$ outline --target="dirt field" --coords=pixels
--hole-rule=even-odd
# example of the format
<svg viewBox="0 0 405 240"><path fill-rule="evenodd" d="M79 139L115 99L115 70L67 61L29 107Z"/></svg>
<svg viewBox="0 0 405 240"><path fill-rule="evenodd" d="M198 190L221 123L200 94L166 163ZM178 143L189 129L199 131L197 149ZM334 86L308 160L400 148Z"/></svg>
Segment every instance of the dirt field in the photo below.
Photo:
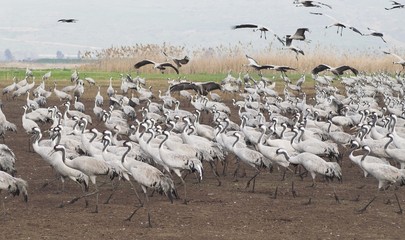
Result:
<svg viewBox="0 0 405 240"><path fill-rule="evenodd" d="M44 188L40 188L45 182L54 179L53 170L37 154L28 151L28 135L22 130L21 119L25 95L15 100L7 100L3 97L3 110L8 120L15 123L19 128L18 133L7 133L6 143L17 155L17 176L27 180L29 184L29 200L26 205L20 197L7 197L5 201L6 215L0 215L1 239L339 239L403 239L405 235L404 214L398 214L399 209L394 195L395 191L401 203L405 208L405 188L391 189L385 192L377 192L377 181L371 177L364 178L359 168L351 165L346 153L342 163L343 182L326 182L318 176L316 188L308 187L312 183L309 176L303 179L288 172L286 181L280 181L281 173L276 169L271 173L264 171L257 177L255 192L244 188L253 171L247 167L246 176L234 181L232 173L235 168L234 156L227 156L230 164L227 176L221 176L222 186L217 186L217 182L207 165L203 181L199 184L192 174L186 178L189 202L186 206L181 199L175 200L172 205L166 197L155 194L150 199L149 206L153 228L148 228L146 208L141 208L130 222L124 221L136 207L137 202L133 191L128 183L122 181L109 204L100 204L99 213L91 213L94 209L94 196L89 197L89 207L85 209L85 204L83 199L62 208L58 206L81 194L80 186L67 179L64 192L58 192L60 181L54 181ZM84 100L87 108L86 112L92 115L93 99L96 88L87 88ZM104 202L110 194L110 184L104 184L100 189L100 202ZM376 194L376 199L364 213L360 214L355 211L365 206ZM62 104L53 94L48 102L49 106ZM183 197L183 189L178 178L174 178L180 197ZM291 189L292 181L298 197L293 197ZM41 125L42 131L46 130L49 125ZM99 185L103 182L104 178L98 178ZM104 95L106 86L102 86ZM206 122L210 117L204 116ZM7 196L2 192L1 197ZM10 83L3 83L2 87ZM338 198L337 202L334 192Z"/></svg>

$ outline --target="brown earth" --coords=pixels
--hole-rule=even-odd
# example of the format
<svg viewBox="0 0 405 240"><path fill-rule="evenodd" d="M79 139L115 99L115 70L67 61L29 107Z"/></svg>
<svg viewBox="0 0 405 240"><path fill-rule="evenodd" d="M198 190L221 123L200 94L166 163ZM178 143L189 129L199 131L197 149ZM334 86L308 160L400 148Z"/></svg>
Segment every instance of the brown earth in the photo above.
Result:
<svg viewBox="0 0 405 240"><path fill-rule="evenodd" d="M42 184L55 178L53 171L37 154L28 151L28 135L22 130L21 119L25 97L14 100L7 100L3 96L4 112L8 120L18 125L19 133L7 133L5 142L16 154L17 176L27 180L29 184L29 202L24 204L21 197L10 197L3 190L1 197L7 196L5 203L6 215L0 215L1 239L339 239L403 239L405 235L404 215L396 213L399 209L394 194L396 193L402 206L405 206L405 193L403 188L396 190L392 188L385 192L377 192L377 182L373 177L364 178L359 168L351 164L346 154L342 162L343 182L326 182L318 175L316 188L308 187L312 182L309 176L303 179L288 172L286 181L280 181L281 173L276 169L270 173L265 170L257 178L255 192L245 188L246 184L253 171L246 166L246 176L234 180L232 173L236 166L234 156L227 156L230 164L227 176L221 176L222 186L217 186L217 182L207 166L202 182L198 183L193 174L186 178L189 202L186 206L181 199L175 200L172 205L166 197L155 194L150 199L149 207L153 228L148 228L146 208L141 208L130 222L124 221L135 208L137 204L134 193L127 182L121 182L109 204L100 204L99 213L91 213L94 209L94 196L89 197L89 207L85 208L84 199L60 208L61 203L66 203L73 198L81 195L80 186L67 179L64 192L57 192L60 188L60 181L54 181L44 188ZM83 100L86 104L86 112L92 114L93 100L96 88L87 89ZM110 194L111 184L104 184L100 189L100 202L104 202ZM377 198L364 213L360 214L355 211L366 205L375 195ZM53 94L48 102L49 106L62 104ZM178 178L174 177L180 197L183 197L183 189ZM293 198L291 189L292 181L298 196ZM108 179L99 178L99 185ZM40 127L44 131L49 126L45 124ZM210 118L205 116L205 123ZM233 119L237 111L234 109Z"/></svg>

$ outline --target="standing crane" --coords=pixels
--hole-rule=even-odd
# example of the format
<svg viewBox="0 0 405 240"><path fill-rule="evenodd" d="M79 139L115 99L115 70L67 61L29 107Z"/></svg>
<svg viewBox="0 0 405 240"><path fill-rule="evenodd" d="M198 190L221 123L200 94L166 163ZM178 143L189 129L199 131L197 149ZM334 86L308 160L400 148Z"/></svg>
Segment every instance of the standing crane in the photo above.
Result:
<svg viewBox="0 0 405 240"><path fill-rule="evenodd" d="M153 166L138 160L131 160L126 157L128 153L132 150L132 144L128 141L124 142L124 146L128 148L122 157L122 163L125 168L131 173L131 175L136 182L141 185L141 187L145 195L146 202L150 202L149 201L147 193L147 188L151 188L161 194L165 194L173 204L173 195L177 197L177 195L173 181L170 177L162 173L160 170ZM126 220L130 221L133 216L139 208L137 208ZM148 217L149 227L151 227L150 214L148 209Z"/></svg>
<svg viewBox="0 0 405 240"><path fill-rule="evenodd" d="M312 187L316 186L315 185L315 178L317 173L323 175L328 178L332 179L336 177L338 180L342 180L342 173L341 168L339 164L335 162L327 162L320 157L314 154L306 152L300 153L291 157L286 150L281 148L276 151L277 154L283 154L288 161L292 164L297 165L301 165L311 174L313 182Z"/></svg>
<svg viewBox="0 0 405 240"><path fill-rule="evenodd" d="M236 155L239 160L255 169L255 174L249 180L246 185L246 189L250 186L250 182L253 180L252 192L254 192L255 185L255 181L256 177L260 174L260 168L264 166L265 167L269 169L270 169L271 165L271 164L270 160L266 158L263 154L257 151L251 149L247 147L241 147L241 145L237 146L236 145L239 141L242 135L238 132L234 132L233 135L236 138L232 146L233 153ZM235 172L234 176L235 174L236 176L236 170Z"/></svg>
<svg viewBox="0 0 405 240"><path fill-rule="evenodd" d="M184 186L184 203L187 204L186 191L186 184L181 174L181 171L186 170L193 172L197 171L199 175L200 180L202 180L203 168L201 161L196 157L191 157L188 155L183 154L176 151L171 151L164 147L165 142L168 140L169 134L165 131L163 132L164 138L159 145L159 154L162 161L179 177L181 181Z"/></svg>
<svg viewBox="0 0 405 240"><path fill-rule="evenodd" d="M56 151L60 151L62 155L62 159L63 163L69 167L77 170L88 176L90 180L95 187L96 190L92 193L86 195L96 194L96 205L94 213L98 213L98 205L99 191L98 187L96 183L96 176L108 175L111 180L117 175L111 165L110 165L105 161L89 156L80 156L73 159L66 160L66 150L64 146L60 145L55 145L53 149Z"/></svg>

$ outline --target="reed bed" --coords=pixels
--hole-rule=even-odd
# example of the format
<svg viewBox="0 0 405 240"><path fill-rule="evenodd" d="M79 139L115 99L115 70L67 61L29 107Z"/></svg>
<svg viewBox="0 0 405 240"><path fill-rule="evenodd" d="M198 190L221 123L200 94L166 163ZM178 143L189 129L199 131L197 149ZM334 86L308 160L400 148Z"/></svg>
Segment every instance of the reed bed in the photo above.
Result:
<svg viewBox="0 0 405 240"><path fill-rule="evenodd" d="M322 63L333 66L348 65L356 68L360 71L369 73L380 72L397 73L403 68L392 63L397 60L394 56L384 54L381 49L376 49L370 48L366 50L342 50L332 46L326 47L319 44L311 46L302 47L305 52L304 56L300 55L297 60L294 52L278 47L274 47L271 42L267 47L258 50L253 48L252 44L222 45L216 47L200 48L190 50L183 46L173 46L166 43L162 45L152 44L137 44L133 46L123 46L110 48L92 52L87 52L83 55L85 59L96 59L92 63L81 66L81 70L115 71L124 72L133 71L133 65L138 61L145 59L161 62L168 60L163 54L163 51L172 56L181 57L188 55L191 59L190 63L182 67L180 71L184 74L209 73L207 74L224 73L230 70L234 72L246 72L248 69L244 66L247 62L245 55L247 54L254 58L261 64L286 65L296 68L299 73L308 73L316 66ZM139 72L144 73L153 73L157 71L152 68L147 66L140 69ZM393 49L391 51L403 56L404 54L403 50Z"/></svg>

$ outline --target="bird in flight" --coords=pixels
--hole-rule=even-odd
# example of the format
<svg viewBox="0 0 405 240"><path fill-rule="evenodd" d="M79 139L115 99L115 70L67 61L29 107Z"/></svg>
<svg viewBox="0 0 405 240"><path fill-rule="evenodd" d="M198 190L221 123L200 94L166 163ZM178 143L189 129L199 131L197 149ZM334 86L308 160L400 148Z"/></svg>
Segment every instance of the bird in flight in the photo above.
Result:
<svg viewBox="0 0 405 240"><path fill-rule="evenodd" d="M354 68L347 65L345 65L337 67L332 67L325 64L320 64L311 71L312 75L316 75L320 72L325 71L323 70L328 70L334 74L334 75L339 76L343 74L346 70L350 70L353 74L357 75L358 74L358 70Z"/></svg>
<svg viewBox="0 0 405 240"><path fill-rule="evenodd" d="M392 2L392 6L389 8L384 8L387 10L391 10L395 9L404 8L405 6L405 5L395 1L390 1Z"/></svg>
<svg viewBox="0 0 405 240"><path fill-rule="evenodd" d="M325 28L336 27L337 27L337 32L339 35L339 29L340 31L340 35L342 36L343 29L346 28L347 28L361 35L363 35L358 29L345 23L339 21L335 18L327 14L316 12L310 12L311 14L318 15L323 15L333 20L334 22L331 24L326 26Z"/></svg>
<svg viewBox="0 0 405 240"><path fill-rule="evenodd" d="M295 0L293 3L298 5L295 6L300 7L315 7L322 8L320 7L325 6L331 9L333 8L329 5L321 2L316 1L304 0Z"/></svg>
<svg viewBox="0 0 405 240"><path fill-rule="evenodd" d="M249 62L246 66L251 67L260 72L263 69L271 69L275 66L271 65L260 65L256 60L251 57L247 55L245 55L247 59Z"/></svg>
<svg viewBox="0 0 405 240"><path fill-rule="evenodd" d="M138 62L134 65L135 69L139 69L139 68L144 66L147 65L152 64L154 65L154 69L159 69L163 74L167 66L175 70L176 73L179 74L179 70L172 64L168 62L159 63L149 60L146 59Z"/></svg>
<svg viewBox="0 0 405 240"><path fill-rule="evenodd" d="M402 66L402 70L401 71L405 69L405 60L401 57L396 54L384 51L383 52L383 53L391 55L397 58L398 60L396 63L394 60L393 64L398 64Z"/></svg>
<svg viewBox="0 0 405 240"><path fill-rule="evenodd" d="M284 49L290 50L294 52L295 52L296 56L296 60L298 61L298 58L299 54L304 55L304 51L298 47L297 47L293 45L292 44L292 40L294 39L290 38L290 35L286 35L285 39L286 37L285 47Z"/></svg>
<svg viewBox="0 0 405 240"><path fill-rule="evenodd" d="M210 92L217 89L221 90L221 85L217 83L213 82L201 82L197 83L187 82L182 82L171 86L170 88L170 92L172 92L184 90L193 90L197 92L199 94L205 96Z"/></svg>
<svg viewBox="0 0 405 240"><path fill-rule="evenodd" d="M248 28L253 29L254 32L259 31L260 31L260 38L262 38L264 36L265 39L267 39L266 33L269 32L271 32L279 41L283 42L283 41L274 31L269 28L268 27L254 24L238 24L240 25L236 25L232 26L232 29L239 29Z"/></svg>
<svg viewBox="0 0 405 240"><path fill-rule="evenodd" d="M176 64L177 68L179 68L183 65L187 64L189 61L190 60L188 56L186 56L182 58L173 57L168 55L164 52L162 52L165 56L169 58Z"/></svg>
<svg viewBox="0 0 405 240"><path fill-rule="evenodd" d="M58 22L67 23L75 23L79 20L75 19L59 19Z"/></svg>
<svg viewBox="0 0 405 240"><path fill-rule="evenodd" d="M298 28L294 34L286 35L286 42L289 41L295 40L304 41L306 40L305 32L309 32L309 29L307 28ZM307 42L310 42L308 39ZM286 44L287 46L287 43Z"/></svg>
<svg viewBox="0 0 405 240"><path fill-rule="evenodd" d="M386 43L385 39L382 37L384 36L383 33L377 31L368 27L367 29L371 32L370 33L364 34L362 35L367 36L371 36L380 37L384 42L385 43Z"/></svg>

